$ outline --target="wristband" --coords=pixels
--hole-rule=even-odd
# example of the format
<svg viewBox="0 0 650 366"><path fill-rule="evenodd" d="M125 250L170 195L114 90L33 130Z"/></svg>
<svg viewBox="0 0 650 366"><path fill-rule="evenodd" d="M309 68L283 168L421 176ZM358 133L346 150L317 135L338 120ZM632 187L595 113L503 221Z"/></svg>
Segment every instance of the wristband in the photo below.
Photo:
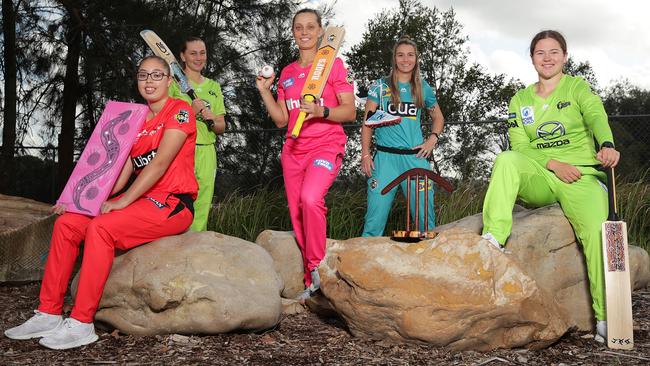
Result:
<svg viewBox="0 0 650 366"><path fill-rule="evenodd" d="M613 143L609 141L606 141L601 144L601 149L606 147L607 148L614 148L614 144Z"/></svg>
<svg viewBox="0 0 650 366"><path fill-rule="evenodd" d="M323 109L323 118L328 118L330 110L327 106L324 106Z"/></svg>

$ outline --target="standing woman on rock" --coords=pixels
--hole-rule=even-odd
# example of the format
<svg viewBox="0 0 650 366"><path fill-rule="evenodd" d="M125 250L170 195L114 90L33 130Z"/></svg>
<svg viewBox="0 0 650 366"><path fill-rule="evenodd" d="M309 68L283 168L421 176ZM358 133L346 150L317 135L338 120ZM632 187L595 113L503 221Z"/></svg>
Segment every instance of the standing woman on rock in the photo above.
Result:
<svg viewBox="0 0 650 366"><path fill-rule="evenodd" d="M170 88L170 97L181 99L191 104L193 110L197 117L196 131L197 129L195 160L195 173L199 186L198 196L195 202L195 217L190 229L194 231L206 231L208 219L214 193L217 164L215 145L217 135L222 134L225 130L225 117L226 112L220 84L216 81L203 76L201 72L205 68L207 60L207 53L206 46L203 40L197 37L188 37L181 46L180 57L184 65L184 72L196 94L197 99L193 101L189 96L181 91L177 83L173 82Z"/></svg>
<svg viewBox="0 0 650 366"><path fill-rule="evenodd" d="M339 172L345 151L346 138L341 123L355 120L355 112L353 87L347 80L347 71L340 58L335 59L320 101L312 102L301 99L301 91L314 60L323 30L319 13L311 9L302 9L295 14L292 24L292 33L299 50L299 59L285 67L279 75L277 102L270 90L276 75L267 78L257 76L256 84L266 107L274 123L279 127L288 127L287 133L281 156L285 186L291 220L298 244L303 255L304 279L307 289L299 296L299 300L305 300L311 296L319 289L320 281L317 268L325 254L326 232L326 208L324 198ZM290 133L301 111L308 114L299 137L293 140Z"/></svg>
<svg viewBox="0 0 650 366"><path fill-rule="evenodd" d="M563 67L567 60L567 48L565 38L557 31L547 30L535 35L530 45L530 54L533 65L538 74L538 81L515 94L509 105L508 131L512 151L503 152L497 155L483 208L483 237L502 250L511 231L512 223L512 210L517 197L534 206L544 206L558 202L574 229L585 255L592 299L597 325L596 339L602 343L606 337L606 326L604 276L601 243L601 223L607 219L608 204L604 173L595 168L599 165L606 167L616 167L621 154L614 148L613 138L606 113L599 97L592 92L589 84L579 77L572 77L563 73Z"/></svg>
<svg viewBox="0 0 650 366"><path fill-rule="evenodd" d="M433 89L426 81L421 79L417 44L405 36L394 45L392 59L392 68L389 76L375 81L370 88L365 108L367 119L370 114L380 110L389 114L391 118L398 117L399 123L374 128L362 125L362 147L361 170L369 177L367 192L368 197L367 208L362 236L382 236L392 203L398 188L396 187L384 196L380 191L393 180L406 171L415 168L429 169L428 158L433 152L444 127L444 119ZM433 184L429 184L429 192L423 192L419 207L415 207L415 194L412 198L411 209L413 217L420 215L420 226L417 230L424 231L424 194L428 194L428 229L435 228L434 194ZM424 112L429 114L433 123L432 132L427 139L423 139L420 120ZM370 152L370 148L373 132L376 138L376 153L373 158ZM404 195L408 184L404 181L401 185Z"/></svg>
<svg viewBox="0 0 650 366"><path fill-rule="evenodd" d="M93 320L113 261L115 248L126 250L157 239L186 231L193 219L193 201L196 197L197 183L193 173L196 132L194 113L186 102L168 97L168 90L171 82L169 66L164 60L156 56L149 56L142 60L137 70L138 90L150 107L147 118L131 150L130 154L112 191L117 192L124 188L131 174L135 173L137 177L124 193L102 204L101 214L95 217L65 212L65 206L55 205L52 210L59 215L54 226L50 248L40 292L40 304L32 317L23 324L5 331L6 336L13 339L27 339L41 337L40 344L51 349L67 349L94 343L98 338L94 331ZM82 240L85 244L77 292L70 318L62 319L64 297Z"/></svg>

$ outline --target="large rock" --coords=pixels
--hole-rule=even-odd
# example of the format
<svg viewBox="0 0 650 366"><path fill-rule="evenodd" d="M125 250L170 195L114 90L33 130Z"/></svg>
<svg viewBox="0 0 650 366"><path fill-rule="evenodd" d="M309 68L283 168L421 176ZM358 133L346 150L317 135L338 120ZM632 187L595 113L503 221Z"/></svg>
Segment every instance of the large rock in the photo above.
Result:
<svg viewBox="0 0 650 366"><path fill-rule="evenodd" d="M399 341L420 341L459 350L464 349L484 350L525 346L534 348L547 346L561 337L568 328L558 307L551 296L540 289L536 281L525 274L518 265L476 234L457 229L447 231L436 238L414 244L398 243L385 238L357 238L333 243L328 248L327 255L320 267L322 291L336 310L345 319L353 335L379 339L393 339Z"/></svg>
<svg viewBox="0 0 650 366"><path fill-rule="evenodd" d="M576 326L582 330L592 330L595 323L584 256L571 226L558 205L553 205L532 210L519 209L513 212L513 230L506 244L508 252L507 256L514 261L547 292L553 295L568 318L569 326ZM645 288L650 282L650 258L647 252L641 248L630 245L629 250L631 280L634 289ZM443 232L452 228L461 228L477 234L481 232L483 224L481 213L436 228L436 231Z"/></svg>
<svg viewBox="0 0 650 366"><path fill-rule="evenodd" d="M289 232L268 230L265 230L258 235L255 242L266 250L270 254L273 259L273 265L275 270L282 279L284 284L284 287L281 294L283 298L293 299L305 289L303 278L304 273L302 256L293 232Z"/></svg>
<svg viewBox="0 0 650 366"><path fill-rule="evenodd" d="M278 323L282 310L280 293L284 285L274 270L272 260L266 251L259 246L241 239L212 232L189 232L182 235L169 237L135 248L116 258L105 288L95 319L107 322L126 333L144 335L175 333L188 334L211 334L235 331L257 331L271 328Z"/></svg>
<svg viewBox="0 0 650 366"><path fill-rule="evenodd" d="M55 215L51 214L51 205L19 197L0 195L0 282L36 281L41 279L55 219Z"/></svg>

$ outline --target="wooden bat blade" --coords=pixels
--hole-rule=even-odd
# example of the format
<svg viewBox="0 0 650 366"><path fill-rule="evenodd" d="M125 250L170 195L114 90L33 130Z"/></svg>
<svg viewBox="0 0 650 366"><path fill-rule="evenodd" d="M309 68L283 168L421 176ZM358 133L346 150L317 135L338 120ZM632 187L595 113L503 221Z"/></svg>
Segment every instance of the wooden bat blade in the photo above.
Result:
<svg viewBox="0 0 650 366"><path fill-rule="evenodd" d="M328 78L338 50L343 40L345 32L344 27L328 27L324 34L304 85L301 91L301 97L308 95L313 95L317 101L320 98ZM301 130L306 114L301 112L291 134L292 138L297 138Z"/></svg>
<svg viewBox="0 0 650 366"><path fill-rule="evenodd" d="M633 340L633 326L631 292L629 259L626 222L621 221L605 221L602 225L602 246L604 266L606 297L607 331L607 343L609 348L618 349L632 349L634 345Z"/></svg>

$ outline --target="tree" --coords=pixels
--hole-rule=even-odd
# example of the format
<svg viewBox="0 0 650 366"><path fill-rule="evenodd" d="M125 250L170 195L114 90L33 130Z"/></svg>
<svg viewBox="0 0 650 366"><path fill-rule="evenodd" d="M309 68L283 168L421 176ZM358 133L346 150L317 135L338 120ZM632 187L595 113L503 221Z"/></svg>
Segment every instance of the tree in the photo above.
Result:
<svg viewBox="0 0 650 366"><path fill-rule="evenodd" d="M2 171L0 175L2 181L0 189L5 189L9 181L9 174L13 171L12 164L14 153L14 147L16 139L16 105L17 101L16 78L16 19L13 1L9 0L2 0L2 25L4 40L4 49L3 54L5 83L4 84L3 128L3 143L2 150L0 154L0 168Z"/></svg>
<svg viewBox="0 0 650 366"><path fill-rule="evenodd" d="M489 75L477 64L468 65L468 51L465 45L467 39L453 9L443 11L425 6L418 0L400 0L397 8L382 11L368 22L361 42L351 48L347 55L349 64L361 91L366 91L373 80L388 74L390 70L393 44L402 36L410 36L419 46L421 72L423 79L428 80L437 92L438 100L446 121L465 122L504 117L507 111L507 103L516 90L521 87L521 83L501 75ZM487 125L469 125L447 126L440 143L440 149L436 153L448 173L453 172L459 179L487 177L490 168L485 155L494 154L503 143L503 132L492 124Z"/></svg>

